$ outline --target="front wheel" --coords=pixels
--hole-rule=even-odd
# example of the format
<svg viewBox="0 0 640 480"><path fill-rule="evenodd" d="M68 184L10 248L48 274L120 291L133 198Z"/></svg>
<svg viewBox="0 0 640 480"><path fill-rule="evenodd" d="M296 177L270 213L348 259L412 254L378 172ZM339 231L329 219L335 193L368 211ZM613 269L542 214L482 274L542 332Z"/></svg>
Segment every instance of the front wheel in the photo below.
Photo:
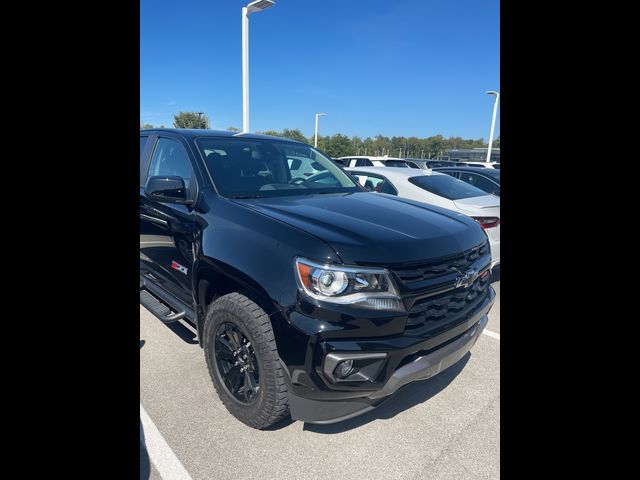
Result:
<svg viewBox="0 0 640 480"><path fill-rule="evenodd" d="M276 347L274 335L269 317L256 303L240 293L232 293L221 297L211 304L206 315L203 333L203 343L208 370L218 395L229 412L244 423L253 428L261 429L270 426L289 414L287 390Z"/></svg>

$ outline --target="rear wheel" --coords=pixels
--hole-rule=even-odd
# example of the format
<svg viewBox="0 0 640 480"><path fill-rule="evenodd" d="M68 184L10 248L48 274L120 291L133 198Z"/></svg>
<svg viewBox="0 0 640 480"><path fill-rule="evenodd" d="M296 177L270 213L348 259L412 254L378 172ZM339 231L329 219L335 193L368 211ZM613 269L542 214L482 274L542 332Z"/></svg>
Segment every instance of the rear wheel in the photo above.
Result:
<svg viewBox="0 0 640 480"><path fill-rule="evenodd" d="M267 314L253 301L240 293L231 293L218 299L210 305L205 320L203 335L203 343L208 370L218 395L229 412L245 424L258 429L265 428L282 419L289 413L287 391L275 343L271 322Z"/></svg>

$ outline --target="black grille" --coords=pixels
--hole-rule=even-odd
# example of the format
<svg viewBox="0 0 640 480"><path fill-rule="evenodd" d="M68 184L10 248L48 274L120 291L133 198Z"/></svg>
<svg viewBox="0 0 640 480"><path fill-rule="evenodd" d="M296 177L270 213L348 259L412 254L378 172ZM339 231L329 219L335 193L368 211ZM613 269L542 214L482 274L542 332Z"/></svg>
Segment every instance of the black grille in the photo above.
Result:
<svg viewBox="0 0 640 480"><path fill-rule="evenodd" d="M448 257L441 258L434 262L423 264L419 266L393 268L393 271L405 285L410 287L412 283L427 280L451 273L457 273L464 272L470 265L483 256L489 254L489 244L486 242L460 254Z"/></svg>
<svg viewBox="0 0 640 480"><path fill-rule="evenodd" d="M446 330L467 319L485 298L487 294L491 276L488 271L483 277L479 277L469 288L459 288L442 294L426 297L415 301L409 312L406 327L406 333L410 335L420 335L437 330Z"/></svg>

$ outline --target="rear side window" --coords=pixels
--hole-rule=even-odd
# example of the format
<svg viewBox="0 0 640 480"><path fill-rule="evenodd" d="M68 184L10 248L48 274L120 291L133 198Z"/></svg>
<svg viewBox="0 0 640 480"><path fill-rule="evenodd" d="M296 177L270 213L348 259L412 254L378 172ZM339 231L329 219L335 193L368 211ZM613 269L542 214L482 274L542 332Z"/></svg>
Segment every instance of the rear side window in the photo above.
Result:
<svg viewBox="0 0 640 480"><path fill-rule="evenodd" d="M448 175L434 175L436 174L413 177L408 179L410 183L415 185L422 189L451 200L456 200L460 199L487 195L487 193L480 189L469 184L454 178Z"/></svg>
<svg viewBox="0 0 640 480"><path fill-rule="evenodd" d="M465 182L478 188L488 193L492 193L498 190L498 187L493 182L486 178L480 175L472 173L468 173L464 172L466 173L461 173L460 179Z"/></svg>
<svg viewBox="0 0 640 480"><path fill-rule="evenodd" d="M151 162L149 170L149 176L178 176L184 179L186 188L188 189L193 173L191 165L187 154L182 145L178 142L174 140L166 138L160 138L156 146Z"/></svg>
<svg viewBox="0 0 640 480"><path fill-rule="evenodd" d="M368 166L373 166L373 163L368 159L357 159L355 166L357 167Z"/></svg>
<svg viewBox="0 0 640 480"><path fill-rule="evenodd" d="M408 164L404 161L396 160L389 160L385 162L385 163L387 167L406 168L408 168Z"/></svg>
<svg viewBox="0 0 640 480"><path fill-rule="evenodd" d="M446 167L447 165L441 162L427 162L427 166L430 168L435 168Z"/></svg>

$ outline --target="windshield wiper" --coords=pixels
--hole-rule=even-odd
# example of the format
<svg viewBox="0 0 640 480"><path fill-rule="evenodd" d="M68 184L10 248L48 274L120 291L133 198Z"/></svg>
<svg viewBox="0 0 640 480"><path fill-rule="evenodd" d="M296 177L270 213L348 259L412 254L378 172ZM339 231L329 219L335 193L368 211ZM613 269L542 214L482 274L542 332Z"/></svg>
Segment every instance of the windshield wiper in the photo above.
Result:
<svg viewBox="0 0 640 480"><path fill-rule="evenodd" d="M234 196L230 198L235 199L250 199L261 198L265 198L264 196L254 195L241 195L239 196Z"/></svg>

